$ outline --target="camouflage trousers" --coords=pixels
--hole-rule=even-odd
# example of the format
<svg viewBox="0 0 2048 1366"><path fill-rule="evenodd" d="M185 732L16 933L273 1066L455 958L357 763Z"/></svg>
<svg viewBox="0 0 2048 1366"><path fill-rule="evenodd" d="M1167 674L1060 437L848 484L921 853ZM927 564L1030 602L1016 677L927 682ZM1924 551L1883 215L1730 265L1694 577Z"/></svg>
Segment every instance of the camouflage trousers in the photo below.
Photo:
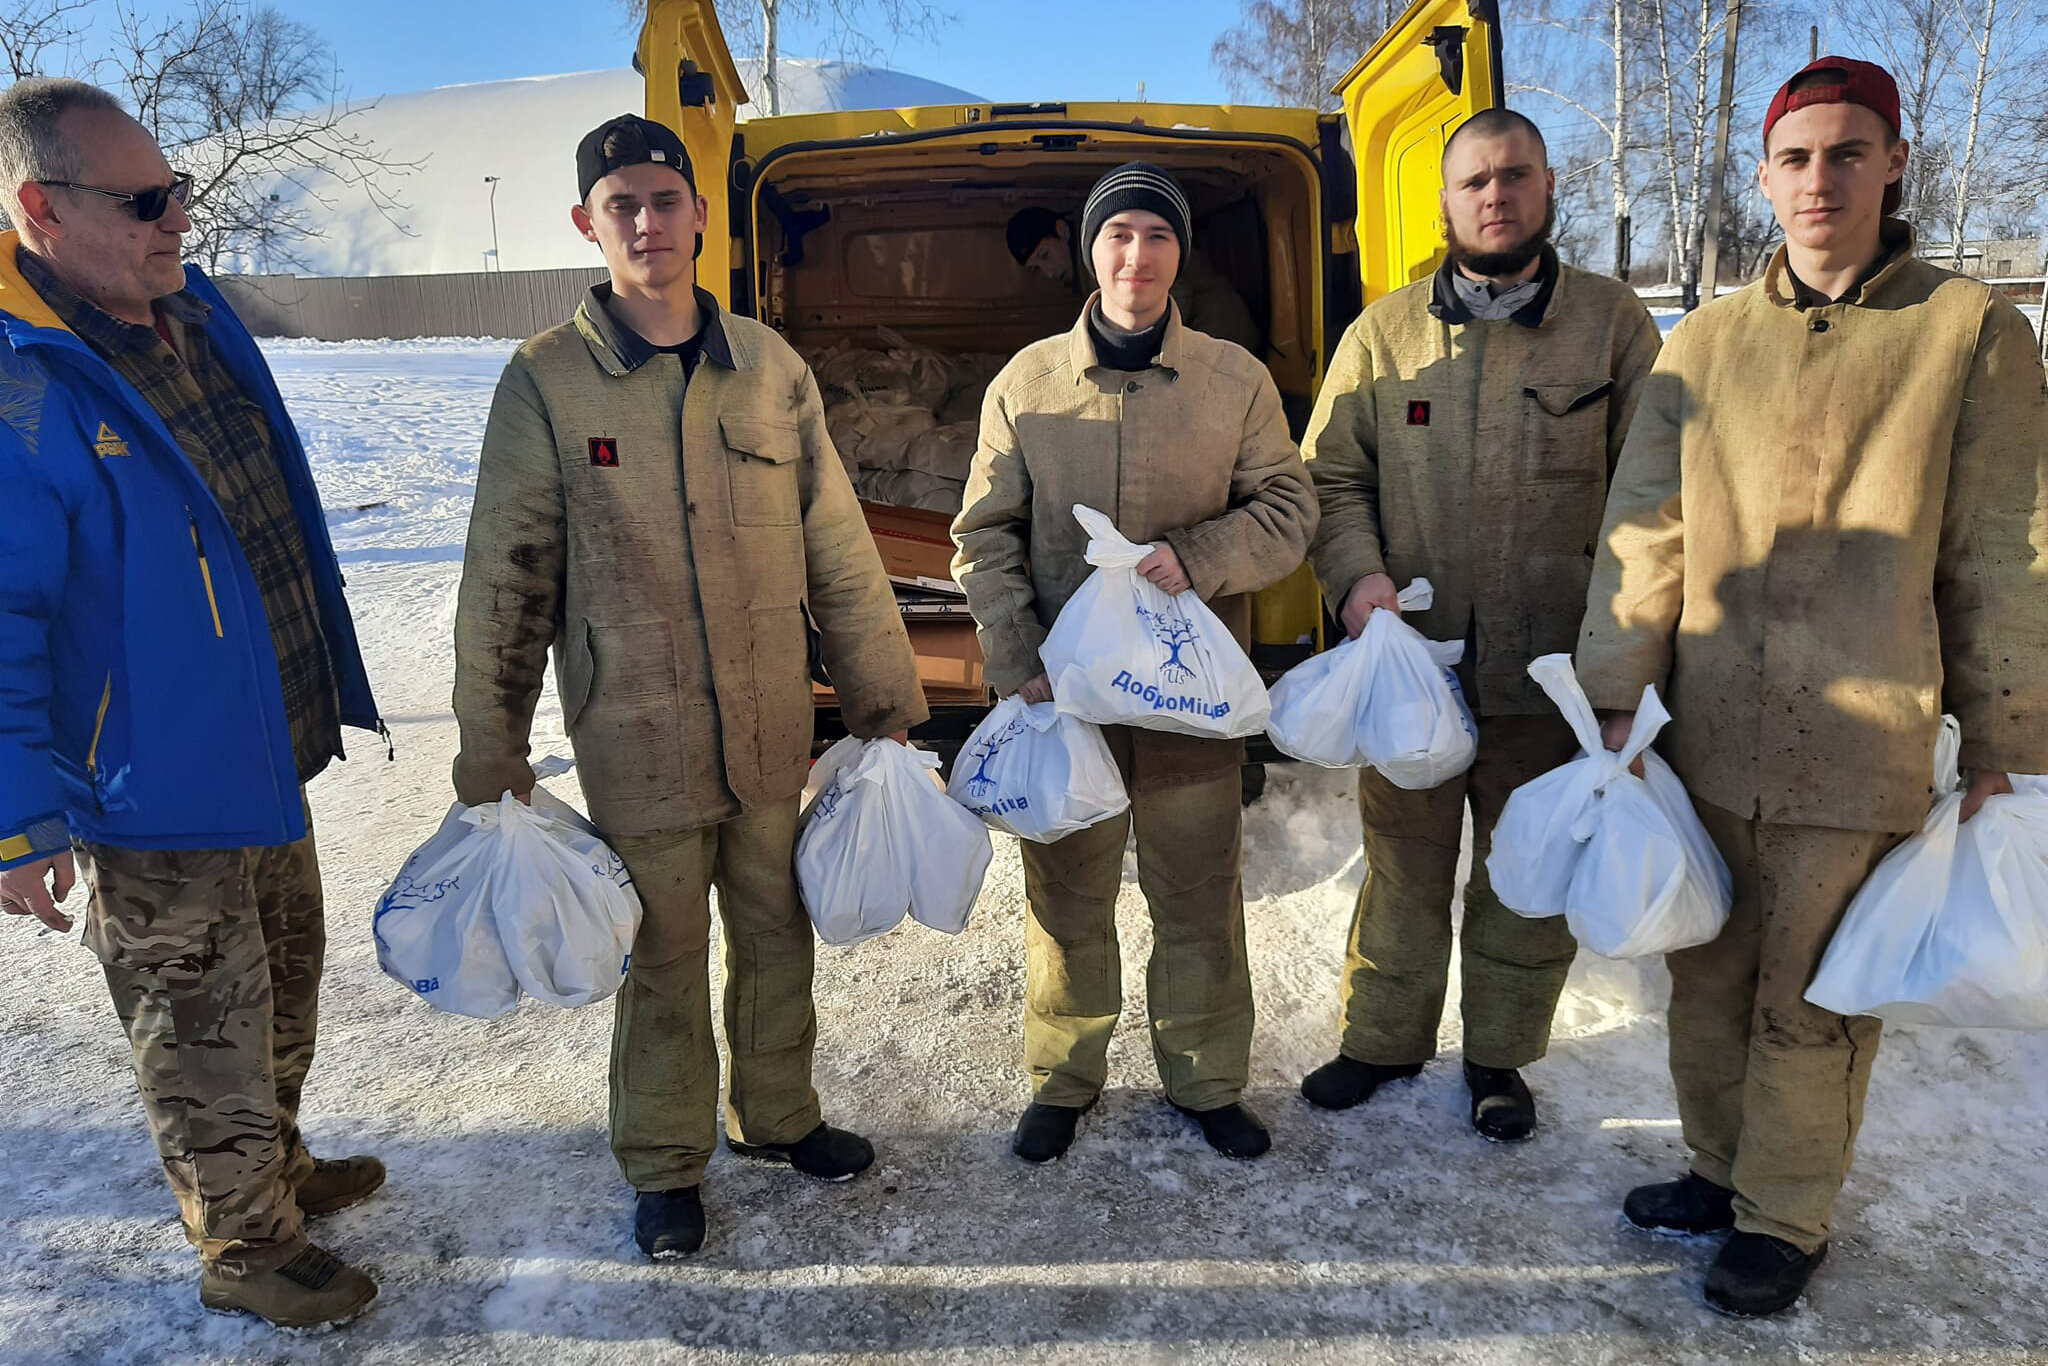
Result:
<svg viewBox="0 0 2048 1366"><path fill-rule="evenodd" d="M76 848L90 892L84 940L99 958L132 1049L137 1082L166 1174L179 1203L186 1235L215 1272L240 1277L283 1265L307 1244L294 1191L314 1167L296 1124L301 1092L314 1053L318 989L326 945L321 884L310 820L308 838L286 847L151 852L83 843Z"/></svg>

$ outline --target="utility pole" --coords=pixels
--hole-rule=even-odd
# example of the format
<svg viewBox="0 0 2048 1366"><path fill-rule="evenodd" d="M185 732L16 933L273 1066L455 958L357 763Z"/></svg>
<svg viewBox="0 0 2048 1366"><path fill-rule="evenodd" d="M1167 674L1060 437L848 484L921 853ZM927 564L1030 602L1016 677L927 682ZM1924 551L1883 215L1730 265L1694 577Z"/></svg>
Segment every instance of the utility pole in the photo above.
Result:
<svg viewBox="0 0 2048 1366"><path fill-rule="evenodd" d="M276 232L274 220L279 210L280 194L270 192L260 206L261 224L258 239L260 256L259 273L266 275L270 273L271 249Z"/></svg>
<svg viewBox="0 0 2048 1366"><path fill-rule="evenodd" d="M1705 300L1712 301L1717 295L1721 229L1724 211L1726 166L1730 125L1734 95L1741 0L1727 0L1720 96L1717 112L1712 168L1705 214L1702 275L1701 283Z"/></svg>
<svg viewBox="0 0 2048 1366"><path fill-rule="evenodd" d="M495 214L495 195L500 176L488 175L482 178L490 187L490 219L492 231L493 245L490 255L494 268L502 272L502 261L499 251L498 229Z"/></svg>

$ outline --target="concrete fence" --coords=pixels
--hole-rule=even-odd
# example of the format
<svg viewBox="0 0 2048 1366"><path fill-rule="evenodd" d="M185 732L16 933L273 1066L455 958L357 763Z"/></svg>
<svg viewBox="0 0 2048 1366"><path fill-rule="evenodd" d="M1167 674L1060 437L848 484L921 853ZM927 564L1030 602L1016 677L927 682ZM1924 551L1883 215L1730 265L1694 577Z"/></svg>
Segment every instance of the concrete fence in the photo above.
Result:
<svg viewBox="0 0 2048 1366"><path fill-rule="evenodd" d="M441 336L526 338L568 319L591 284L606 278L603 268L355 278L327 278L280 275L221 276L216 281L240 317L256 335L331 340L398 339Z"/></svg>

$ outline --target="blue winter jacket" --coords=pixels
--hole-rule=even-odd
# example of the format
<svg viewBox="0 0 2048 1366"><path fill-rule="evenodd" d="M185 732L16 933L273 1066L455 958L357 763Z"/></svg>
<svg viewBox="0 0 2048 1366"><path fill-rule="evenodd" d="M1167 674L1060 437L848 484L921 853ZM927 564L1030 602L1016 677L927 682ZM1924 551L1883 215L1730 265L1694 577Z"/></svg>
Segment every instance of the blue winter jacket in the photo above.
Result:
<svg viewBox="0 0 2048 1366"><path fill-rule="evenodd" d="M64 325L17 272L15 233L0 234L0 869L42 857L74 838L140 849L229 848L289 844L307 834L277 664L258 587L220 506L167 427L130 384ZM304 539L344 725L381 730L307 457L258 346L208 279L188 265L187 288L213 307L205 332L225 365L268 416Z"/></svg>

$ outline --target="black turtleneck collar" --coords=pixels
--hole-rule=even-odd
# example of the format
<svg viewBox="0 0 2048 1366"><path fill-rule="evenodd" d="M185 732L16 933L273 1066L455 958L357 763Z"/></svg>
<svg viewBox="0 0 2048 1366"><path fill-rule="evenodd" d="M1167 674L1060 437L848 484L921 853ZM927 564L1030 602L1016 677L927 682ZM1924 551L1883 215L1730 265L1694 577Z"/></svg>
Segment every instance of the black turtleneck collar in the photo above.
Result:
<svg viewBox="0 0 2048 1366"><path fill-rule="evenodd" d="M1126 330L1109 321L1103 313L1098 301L1090 306L1088 313L1088 328L1095 347L1098 364L1113 371L1134 372L1151 368L1159 356L1171 311L1170 307L1153 326L1139 331Z"/></svg>

